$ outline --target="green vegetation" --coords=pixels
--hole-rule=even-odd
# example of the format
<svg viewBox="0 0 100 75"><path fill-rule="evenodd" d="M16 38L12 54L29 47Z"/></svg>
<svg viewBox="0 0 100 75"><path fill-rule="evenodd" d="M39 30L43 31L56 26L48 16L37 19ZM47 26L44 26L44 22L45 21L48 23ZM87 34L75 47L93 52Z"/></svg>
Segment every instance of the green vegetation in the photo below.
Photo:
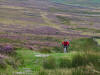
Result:
<svg viewBox="0 0 100 75"><path fill-rule="evenodd" d="M23 43L19 40L11 39L7 38L0 38L0 42L3 43Z"/></svg>
<svg viewBox="0 0 100 75"><path fill-rule="evenodd" d="M100 1L98 0L52 0L52 2L61 3L62 4L75 6L86 7L99 7L100 3Z"/></svg>
<svg viewBox="0 0 100 75"><path fill-rule="evenodd" d="M0 58L0 74L3 75L3 74L8 75L12 75L12 73L16 71L18 68L18 67L22 65L22 59L20 60L17 55L17 57L13 56L15 55L11 56L7 56L6 54L5 58Z"/></svg>
<svg viewBox="0 0 100 75"><path fill-rule="evenodd" d="M100 33L100 30L98 29L86 28L68 28L71 30L78 30L87 32L91 32Z"/></svg>
<svg viewBox="0 0 100 75"><path fill-rule="evenodd" d="M88 11L75 11L75 13L87 14L89 14L94 15L92 14L96 15L100 15L100 12L94 12L90 11L92 12Z"/></svg>
<svg viewBox="0 0 100 75"><path fill-rule="evenodd" d="M43 59L39 58L37 60L37 57L35 57L35 54L39 54L41 53L37 53L33 51L26 49L22 49L20 50L21 49L17 50L17 56L20 56L23 61L23 66L19 67L19 72L23 67L26 68L31 68L33 70L38 70L39 69L42 61L41 60ZM39 62L40 60L41 62Z"/></svg>
<svg viewBox="0 0 100 75"><path fill-rule="evenodd" d="M51 12L65 12L65 10L59 9L52 7L50 7L49 10Z"/></svg>
<svg viewBox="0 0 100 75"><path fill-rule="evenodd" d="M96 40L99 45L100 45L100 39L97 38Z"/></svg>
<svg viewBox="0 0 100 75"><path fill-rule="evenodd" d="M100 15L100 12L96 11L90 11L77 9L72 9L74 8L70 9L65 10L67 9L60 9L52 7L50 7L49 10L51 12L65 12L74 13L81 14L94 15Z"/></svg>
<svg viewBox="0 0 100 75"><path fill-rule="evenodd" d="M44 68L47 69L55 69L56 67L56 62L55 58L50 56L49 58L48 56L48 58L44 60L43 65Z"/></svg>
<svg viewBox="0 0 100 75"><path fill-rule="evenodd" d="M72 67L72 63L71 59L70 59L66 57L62 57L58 60L61 61L59 63L59 67L62 68L68 68Z"/></svg>
<svg viewBox="0 0 100 75"><path fill-rule="evenodd" d="M23 69L25 68L29 68L32 72L32 73L36 75L36 74L43 75L67 75L65 74L74 75L91 75L91 72L94 75L96 71L97 75L99 75L100 73L99 73L100 71L100 67L99 69L100 64L99 59L100 61L100 54L99 56L100 51L100 47L96 45L96 41L95 43L91 38L83 38L79 39L71 41L70 47L71 46L69 49L69 53L56 53L55 52L57 52L57 50L54 52L53 50L53 53L47 53L48 57L37 56L40 55L46 55L46 54L38 52L34 52L34 51L23 48L17 48L16 53L16 55L12 58L8 60L3 61L6 63L3 63L4 65L0 65L0 66L4 68L4 70L7 69L7 70L13 68L14 70L7 72L9 71L4 72L9 75L10 75L12 71L16 73L17 72L25 72L27 71ZM13 64L10 65L10 63L11 63ZM5 66L7 65L8 63L8 66ZM88 70L88 71L86 70L87 68ZM14 58L16 59L13 59Z"/></svg>
<svg viewBox="0 0 100 75"><path fill-rule="evenodd" d="M79 32L79 38L83 34L85 35L85 33L90 32L94 32L98 34L99 36L100 30L96 29L84 28L78 28L74 25L78 25L80 27L85 24L90 25L96 28L99 24L99 18L100 12L98 8L100 7L100 1L98 0L49 0L55 2L53 5L51 2L49 6L49 2L47 1L41 3L41 0L37 1L38 0L0 0L0 51L0 75L51 75L100 75L100 46L97 44L100 44L100 39L96 39L96 41L95 41L91 38L87 38L73 39L74 37L74 33L71 37L71 35L74 29L76 33L79 31L83 31L84 33L80 34ZM64 38L72 39L71 42L70 40L70 45L68 49L68 53L63 53L63 48L61 45L61 43ZM67 34L71 34L67 36L66 37L67 33L65 29L71 27L69 33ZM55 4L57 3L65 4L66 5ZM85 7L90 7L88 8L83 8ZM81 22L85 22L83 23L81 25ZM95 9L90 9L90 8L94 8ZM98 19L97 21L94 19ZM64 26L66 25L70 25L68 26ZM75 34L76 38L77 34ZM36 1L36 4L32 4L35 3ZM61 25L64 24L66 24L65 25ZM65 6L68 5L67 7Z"/></svg>
<svg viewBox="0 0 100 75"><path fill-rule="evenodd" d="M61 22L62 24L71 25L71 19L67 17L60 16L56 16Z"/></svg>
<svg viewBox="0 0 100 75"><path fill-rule="evenodd" d="M71 46L69 49L69 51L86 51L84 52L90 51L100 51L99 48L100 50L100 47L96 45L98 44L91 38L85 38L87 39L81 38L81 39L75 40L72 41L70 46ZM77 43L76 44L76 42L77 42Z"/></svg>

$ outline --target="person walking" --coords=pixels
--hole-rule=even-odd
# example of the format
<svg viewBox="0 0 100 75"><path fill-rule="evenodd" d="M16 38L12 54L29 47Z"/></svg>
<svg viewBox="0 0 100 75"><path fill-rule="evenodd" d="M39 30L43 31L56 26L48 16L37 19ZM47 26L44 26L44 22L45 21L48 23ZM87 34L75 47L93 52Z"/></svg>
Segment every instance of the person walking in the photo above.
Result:
<svg viewBox="0 0 100 75"><path fill-rule="evenodd" d="M66 38L62 43L62 44L64 48L64 53L68 52L69 42Z"/></svg>

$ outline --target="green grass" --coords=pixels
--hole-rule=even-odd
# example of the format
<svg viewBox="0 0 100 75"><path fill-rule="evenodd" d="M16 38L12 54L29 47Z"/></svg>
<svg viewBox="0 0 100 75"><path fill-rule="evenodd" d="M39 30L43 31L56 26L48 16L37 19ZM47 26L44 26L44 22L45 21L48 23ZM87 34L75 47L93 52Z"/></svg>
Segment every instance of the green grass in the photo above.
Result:
<svg viewBox="0 0 100 75"><path fill-rule="evenodd" d="M70 28L68 29L75 30L88 32L91 32L100 33L100 30L98 29L85 28Z"/></svg>
<svg viewBox="0 0 100 75"><path fill-rule="evenodd" d="M7 58L6 58L1 59L0 57L0 75L12 75L12 73L16 71L16 70L21 64L22 63L18 60L17 59L15 56L8 56L6 55Z"/></svg>
<svg viewBox="0 0 100 75"><path fill-rule="evenodd" d="M100 39L96 39L97 42L100 46Z"/></svg>
<svg viewBox="0 0 100 75"><path fill-rule="evenodd" d="M23 43L19 40L11 39L7 38L0 38L0 42L3 43Z"/></svg>
<svg viewBox="0 0 100 75"><path fill-rule="evenodd" d="M89 51L100 51L100 47L96 45L98 44L91 38L85 38L87 39L82 38L80 39L79 39L71 41L71 42L70 46L69 51L86 51L84 52Z"/></svg>
<svg viewBox="0 0 100 75"><path fill-rule="evenodd" d="M87 68L87 65L91 67L91 63L95 68L95 70L100 71L100 68L98 67L100 63L99 61L100 57L99 52L100 52L100 48L98 47L97 46L95 42L90 38L84 39L85 38L80 38L82 39L79 39L71 41L71 45L70 43L71 48L68 49L71 50L67 53L47 53L51 56L47 57L37 57L34 55L43 54L45 53L36 52L28 49L23 48L19 48L16 50L16 54L17 53L15 58L19 60L21 63L22 64L18 65L18 68L13 70L13 71L18 72L24 72L26 71L22 68L30 68L34 74L40 73L39 74L39 75L43 74L44 75L56 75L56 72L60 72L63 71L64 73L65 74L61 74L59 75L64 75L68 74L73 75L71 74L72 72L74 73L75 75L77 72L81 73L79 72L81 71L77 70L77 67L80 67L81 70L83 65L85 67ZM11 67L11 66L7 68L9 69L13 67ZM73 69L76 69L74 72L73 72L73 71ZM7 70L6 73L9 73ZM64 71L67 70L67 72ZM49 71L50 73L50 74L48 73ZM17 61L16 63L18 63ZM3 70L2 71L3 73ZM41 71L42 70L44 71ZM11 74L11 71L10 72Z"/></svg>
<svg viewBox="0 0 100 75"><path fill-rule="evenodd" d="M35 68L40 69L41 65L42 60L41 62L41 60L43 59L35 57L36 54L40 54L39 53L26 49L20 49L22 50L17 50L17 52L18 56L19 56L23 59L24 63L23 65L25 66L19 67L19 71L20 70L24 67L25 68L31 68L33 71ZM34 63L37 61L38 61L38 63Z"/></svg>
<svg viewBox="0 0 100 75"><path fill-rule="evenodd" d="M17 52L17 56L19 56L24 60L24 64L25 66L23 67L32 67L30 68L34 67L34 63L37 61L38 61L40 62L36 64L40 65L41 68L42 63L41 65L42 61L40 60L44 60L40 57L36 57L35 55L40 54L42 53L31 51L33 50L24 49L20 49L15 52ZM57 58L65 56L70 57L73 55L78 54L74 52L71 53L67 54L68 53L63 54L65 53L51 53L50 55L54 57L59 57ZM43 52L42 54L44 54Z"/></svg>
<svg viewBox="0 0 100 75"><path fill-rule="evenodd" d="M56 16L60 21L62 24L71 25L71 19L67 17L60 16Z"/></svg>
<svg viewBox="0 0 100 75"><path fill-rule="evenodd" d="M18 53L17 57L18 56L22 59L20 60L24 60L24 62L22 66L19 66L17 70L15 71L13 70L9 72L7 70L6 73L11 73L12 71L17 72L26 72L22 69L25 68L29 68L35 73L39 73L39 75L41 75L41 72L46 72L46 73L42 75L50 75L48 74L52 75L56 75L56 72L61 72L66 73L62 75L67 75L65 74L68 73L68 74L72 72L69 72L74 70L71 69L73 68L70 68L68 69L69 66L72 66L72 64L70 63L66 63L66 60L70 61L71 62L73 60L74 60L73 64L74 64L78 63L77 67L79 65L85 64L84 63L80 61L81 62L80 64L78 59L81 57L76 58L78 57L74 58L74 57L80 54L81 54L82 57L83 55L85 54L81 52L77 52L63 53L52 53L51 56L56 59L54 59L55 61L58 65L61 64L60 67L56 65L55 66L56 69L53 68L53 70L49 69L50 70L43 68L43 64L42 64L45 59L49 59L47 58L43 59L45 58L35 57L35 54L41 54L27 49L20 49L18 50L17 51L17 55ZM96 57L92 56L91 60L89 60L94 62L95 61L94 58ZM62 61L63 58L66 59L65 61ZM35 63L35 61L37 61L38 59L38 63ZM61 67L62 64L64 67ZM92 55L94 54L93 52ZM81 67L80 70L82 69ZM64 71L67 70L66 72ZM69 69L70 71L68 72ZM81 60L83 60L82 58ZM63 74L59 74L61 75ZM69 74L71 75L73 74ZM41 71L42 70L44 71Z"/></svg>
<svg viewBox="0 0 100 75"><path fill-rule="evenodd" d="M20 51L20 49L15 52L17 52L17 56L20 56L24 61L24 65L23 63L24 66L23 67L31 68L35 66L33 65L37 66L35 65L38 64L39 67L42 67L42 63L41 65L43 59L45 59L41 57L37 57L34 55L40 54L42 53L32 51L27 49L21 49ZM75 55L79 54L76 52L72 52L70 53L66 54L68 53L51 53L50 56L56 57L58 59L62 57L66 57L70 59ZM34 64L36 61L40 61L38 62L39 63ZM44 54L43 52L42 54ZM79 53L80 53L80 52L79 51ZM21 68L22 68L22 67L21 66Z"/></svg>

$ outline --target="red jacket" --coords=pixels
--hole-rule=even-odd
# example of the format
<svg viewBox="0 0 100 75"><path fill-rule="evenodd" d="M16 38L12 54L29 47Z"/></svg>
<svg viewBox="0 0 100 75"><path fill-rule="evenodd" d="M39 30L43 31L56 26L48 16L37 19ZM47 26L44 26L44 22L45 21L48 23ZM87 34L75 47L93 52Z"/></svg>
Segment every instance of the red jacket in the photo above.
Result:
<svg viewBox="0 0 100 75"><path fill-rule="evenodd" d="M62 44L62 45L67 46L69 46L69 41L65 41L67 42L63 41Z"/></svg>

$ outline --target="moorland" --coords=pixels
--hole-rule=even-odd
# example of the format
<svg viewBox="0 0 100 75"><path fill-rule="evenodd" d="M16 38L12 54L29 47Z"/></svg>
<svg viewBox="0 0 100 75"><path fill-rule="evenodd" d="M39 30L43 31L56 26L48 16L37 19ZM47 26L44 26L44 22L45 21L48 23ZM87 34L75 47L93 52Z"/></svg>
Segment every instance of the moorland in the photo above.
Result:
<svg viewBox="0 0 100 75"><path fill-rule="evenodd" d="M100 75L100 67L99 69L100 63L100 12L100 1L98 0L68 0L0 0L0 71L0 75L22 75L20 74L27 75L33 75L31 74L38 75L67 75L65 74L72 75ZM70 45L68 53L63 53L63 49L61 45L61 43L64 39L68 39L70 41ZM42 57L43 55L44 56L47 55L46 57ZM41 57L39 57L40 54Z"/></svg>

